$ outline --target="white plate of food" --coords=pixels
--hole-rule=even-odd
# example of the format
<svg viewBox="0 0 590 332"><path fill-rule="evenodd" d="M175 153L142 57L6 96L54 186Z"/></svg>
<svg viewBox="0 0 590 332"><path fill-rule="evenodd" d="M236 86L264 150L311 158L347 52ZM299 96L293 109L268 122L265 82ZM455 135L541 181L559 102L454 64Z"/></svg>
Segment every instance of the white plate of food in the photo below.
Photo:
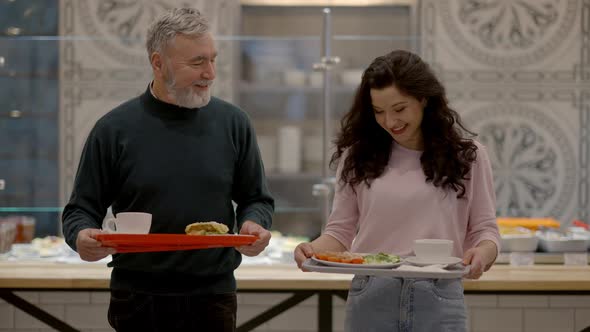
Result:
<svg viewBox="0 0 590 332"><path fill-rule="evenodd" d="M364 268L379 268L386 269L395 267L401 265L403 260L398 256L384 253L372 254L366 254L343 252L326 252L317 254L311 257L312 260L320 264L328 266L339 267Z"/></svg>
<svg viewBox="0 0 590 332"><path fill-rule="evenodd" d="M344 267L328 266L318 262L318 261L310 258L303 262L302 266L303 270L322 273L334 273L345 274L364 275L381 276L405 278L421 278L444 279L448 279L461 278L469 272L470 268L471 267L460 264L451 265L444 268L444 272L438 271L424 270L421 268L410 265L405 265L408 267L413 267L421 270L413 270L401 269L405 264L391 268L385 268L381 266L378 268L372 268L362 267L362 264L348 264Z"/></svg>
<svg viewBox="0 0 590 332"><path fill-rule="evenodd" d="M423 257L411 256L405 258L404 261L409 264L417 266L440 265L453 265L462 262L462 258L449 256L450 257Z"/></svg>

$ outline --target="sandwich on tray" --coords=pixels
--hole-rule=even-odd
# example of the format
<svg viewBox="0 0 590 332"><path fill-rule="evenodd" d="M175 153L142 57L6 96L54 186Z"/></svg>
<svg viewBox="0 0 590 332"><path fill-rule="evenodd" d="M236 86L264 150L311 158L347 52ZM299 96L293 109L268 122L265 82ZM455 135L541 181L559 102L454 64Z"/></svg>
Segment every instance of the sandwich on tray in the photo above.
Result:
<svg viewBox="0 0 590 332"><path fill-rule="evenodd" d="M228 234L229 228L224 224L213 221L206 222L197 222L187 225L184 232L188 235L209 235Z"/></svg>

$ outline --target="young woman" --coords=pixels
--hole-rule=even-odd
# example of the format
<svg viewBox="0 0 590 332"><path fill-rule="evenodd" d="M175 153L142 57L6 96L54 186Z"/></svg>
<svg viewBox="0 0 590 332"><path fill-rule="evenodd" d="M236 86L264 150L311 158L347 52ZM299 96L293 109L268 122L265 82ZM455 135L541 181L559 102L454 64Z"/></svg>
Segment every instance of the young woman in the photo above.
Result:
<svg viewBox="0 0 590 332"><path fill-rule="evenodd" d="M320 251L347 251L367 253L386 252L404 256L412 254L413 241L422 237L454 240L453 256L463 257L463 263L470 266L469 278L478 278L493 264L499 250L499 236L495 212L495 197L491 167L486 150L481 144L464 136L471 133L462 124L458 114L448 106L444 88L426 63L410 52L398 50L375 59L365 71L351 109L342 120L342 129L336 141L337 149L332 159L333 164L338 161L336 192L330 219L322 235L310 243L302 243L295 250L295 260L300 268L305 259ZM346 331L466 331L466 314L461 279L410 279L356 275L352 282L347 303Z"/></svg>

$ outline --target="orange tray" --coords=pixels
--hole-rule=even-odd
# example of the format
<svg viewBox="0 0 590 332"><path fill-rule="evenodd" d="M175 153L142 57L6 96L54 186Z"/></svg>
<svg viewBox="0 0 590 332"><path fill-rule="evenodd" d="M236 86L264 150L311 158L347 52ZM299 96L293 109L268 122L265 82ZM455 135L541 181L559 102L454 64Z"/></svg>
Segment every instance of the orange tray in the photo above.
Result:
<svg viewBox="0 0 590 332"><path fill-rule="evenodd" d="M252 235L236 235L232 234L224 235L194 235L172 234L99 234L94 238L103 244L103 246L115 248L119 253L134 252L174 251L179 250L208 249L208 248L229 247L247 245L256 241L257 237Z"/></svg>

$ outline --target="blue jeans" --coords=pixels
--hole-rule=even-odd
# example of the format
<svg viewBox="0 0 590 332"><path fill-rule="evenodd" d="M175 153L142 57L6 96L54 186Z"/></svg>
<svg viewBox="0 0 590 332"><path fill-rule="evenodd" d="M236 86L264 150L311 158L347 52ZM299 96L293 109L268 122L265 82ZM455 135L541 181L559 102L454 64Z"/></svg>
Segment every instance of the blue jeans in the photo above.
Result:
<svg viewBox="0 0 590 332"><path fill-rule="evenodd" d="M234 332L236 328L236 318L237 302L235 293L223 294L191 295L153 295L122 290L111 290L111 298L108 313L108 320L111 326L118 332L153 331L169 332L174 331L205 331Z"/></svg>
<svg viewBox="0 0 590 332"><path fill-rule="evenodd" d="M345 332L435 332L467 332L466 323L467 318L464 301L462 279L406 279L390 277L360 276L356 275L353 279L349 292L346 309Z"/></svg>

